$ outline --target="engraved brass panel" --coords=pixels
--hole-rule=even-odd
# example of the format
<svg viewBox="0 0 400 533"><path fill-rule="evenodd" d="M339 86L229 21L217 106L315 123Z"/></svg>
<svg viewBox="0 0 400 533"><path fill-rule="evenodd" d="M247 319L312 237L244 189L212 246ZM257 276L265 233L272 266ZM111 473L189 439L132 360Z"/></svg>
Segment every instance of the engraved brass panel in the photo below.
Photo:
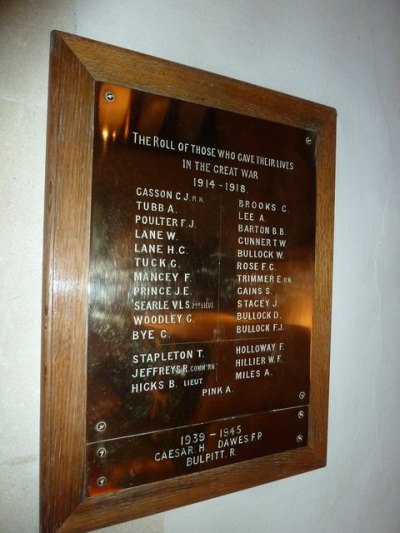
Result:
<svg viewBox="0 0 400 533"><path fill-rule="evenodd" d="M225 111L103 83L97 83L90 256L90 298L88 341L87 432L89 469L88 494L93 495L240 461L305 445L307 441L307 416L298 419L299 408L306 414L310 390L310 352L314 271L316 185L313 132ZM259 440L232 447L232 454L218 454L218 439L209 436L227 427L241 426L242 435L262 434ZM205 448L193 449L192 457L216 453L215 459L193 465L179 451L158 462L155 454L186 448L181 439L197 433L205 434Z"/></svg>
<svg viewBox="0 0 400 533"><path fill-rule="evenodd" d="M148 433L88 445L89 476L89 495L92 496L117 491L121 489L226 465L306 445L307 441L307 408L293 408L214 421L207 424L192 425L188 427Z"/></svg>

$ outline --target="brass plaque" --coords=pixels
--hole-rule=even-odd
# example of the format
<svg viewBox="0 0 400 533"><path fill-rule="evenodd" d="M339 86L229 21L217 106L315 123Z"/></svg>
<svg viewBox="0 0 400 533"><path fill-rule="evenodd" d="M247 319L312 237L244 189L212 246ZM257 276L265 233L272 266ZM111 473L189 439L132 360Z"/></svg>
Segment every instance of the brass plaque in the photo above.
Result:
<svg viewBox="0 0 400 533"><path fill-rule="evenodd" d="M316 178L314 137L311 131L198 104L104 83L96 83L96 103L91 216L87 392L87 494L92 496L246 460L307 445L316 225Z"/></svg>

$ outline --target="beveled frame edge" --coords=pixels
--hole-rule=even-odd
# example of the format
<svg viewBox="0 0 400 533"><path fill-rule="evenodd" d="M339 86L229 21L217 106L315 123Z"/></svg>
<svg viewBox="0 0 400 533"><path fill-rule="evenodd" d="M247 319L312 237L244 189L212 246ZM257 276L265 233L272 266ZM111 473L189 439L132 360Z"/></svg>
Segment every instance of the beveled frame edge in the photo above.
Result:
<svg viewBox="0 0 400 533"><path fill-rule="evenodd" d="M328 107L221 76L80 37L56 31L52 33L48 122L45 212L45 233L43 287L41 447L41 532L82 532L164 511L176 507L214 497L318 468L326 465L332 270L336 111ZM311 357L311 384L308 446L248 461L121 491L112 495L89 498L85 497L85 454L87 295L88 278L94 97L96 81L108 82L240 113L288 125L310 129L316 133L317 165L317 216L313 330Z"/></svg>

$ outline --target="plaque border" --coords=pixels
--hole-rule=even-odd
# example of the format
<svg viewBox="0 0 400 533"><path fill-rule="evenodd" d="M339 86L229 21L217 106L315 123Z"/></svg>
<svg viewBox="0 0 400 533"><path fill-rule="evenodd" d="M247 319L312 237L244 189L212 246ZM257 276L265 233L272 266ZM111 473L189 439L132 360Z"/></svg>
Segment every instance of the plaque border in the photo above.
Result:
<svg viewBox="0 0 400 533"><path fill-rule="evenodd" d="M62 32L52 31L51 42L48 108L43 277L40 496L40 523L42 532L82 532L153 514L326 466L333 242L336 109L204 71ZM95 91L96 81L111 83L310 130L316 137L316 182L317 186L315 266L311 360L308 446L124 490L108 495L89 498L85 494L86 462L86 363L89 249Z"/></svg>

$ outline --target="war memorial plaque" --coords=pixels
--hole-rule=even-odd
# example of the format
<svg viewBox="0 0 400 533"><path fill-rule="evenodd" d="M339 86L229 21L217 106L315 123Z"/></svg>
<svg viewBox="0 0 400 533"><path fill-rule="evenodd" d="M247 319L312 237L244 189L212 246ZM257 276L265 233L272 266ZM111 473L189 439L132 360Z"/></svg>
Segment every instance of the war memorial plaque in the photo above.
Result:
<svg viewBox="0 0 400 533"><path fill-rule="evenodd" d="M60 89L56 67L49 95L58 98L49 119L47 190L48 205L45 281L53 280L45 294L43 370L57 372L59 387L44 376L42 423L42 486L62 477L48 466L55 446L63 450L64 469L71 468L76 479L65 484L65 492L75 496L75 506L66 511L59 502L42 503L43 530L56 531L65 520L64 531L86 530L170 508L178 498L181 505L325 465L328 379L335 113L332 109L203 72L58 32L54 33L53 63L71 83ZM65 291L55 290L55 276L63 277ZM56 435L46 422L52 415L60 431ZM76 120L64 129L58 115ZM64 173L64 184L57 176L56 168ZM65 102L79 96L80 104Z"/></svg>
<svg viewBox="0 0 400 533"><path fill-rule="evenodd" d="M88 356L88 412L89 494L105 492L218 466L306 445L314 268L316 183L313 138L309 131L161 96L102 83L97 86L91 226Z"/></svg>

